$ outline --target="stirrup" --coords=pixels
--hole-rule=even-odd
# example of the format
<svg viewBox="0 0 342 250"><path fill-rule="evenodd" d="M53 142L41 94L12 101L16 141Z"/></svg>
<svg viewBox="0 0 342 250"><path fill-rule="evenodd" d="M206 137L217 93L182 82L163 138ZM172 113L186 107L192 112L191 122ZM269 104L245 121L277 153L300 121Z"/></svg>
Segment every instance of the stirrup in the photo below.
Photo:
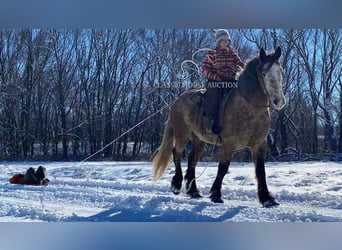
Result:
<svg viewBox="0 0 342 250"><path fill-rule="evenodd" d="M210 118L208 116L204 116L206 117L203 117L204 121L202 124L203 124L202 131L202 133L207 134L213 134L212 127L214 123L212 119L208 119Z"/></svg>
<svg viewBox="0 0 342 250"><path fill-rule="evenodd" d="M220 125L216 122L214 122L212 126L212 132L215 134L219 135L220 134L222 129Z"/></svg>

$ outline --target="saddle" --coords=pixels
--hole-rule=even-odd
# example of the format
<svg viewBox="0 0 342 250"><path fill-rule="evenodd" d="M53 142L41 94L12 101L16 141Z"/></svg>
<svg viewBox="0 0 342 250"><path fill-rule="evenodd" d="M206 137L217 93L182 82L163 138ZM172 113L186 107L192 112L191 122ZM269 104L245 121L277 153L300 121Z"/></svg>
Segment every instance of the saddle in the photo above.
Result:
<svg viewBox="0 0 342 250"><path fill-rule="evenodd" d="M208 126L207 126L209 118L207 112L208 112L207 107L207 99L208 101L207 89L200 89L194 92L193 92L190 98L192 102L196 104L198 108L196 114L195 113L196 118L196 122L202 134L207 134L213 132L208 131ZM220 99L217 112L219 118L221 115L223 110L227 104L230 98L233 91L233 89L225 89L224 93Z"/></svg>

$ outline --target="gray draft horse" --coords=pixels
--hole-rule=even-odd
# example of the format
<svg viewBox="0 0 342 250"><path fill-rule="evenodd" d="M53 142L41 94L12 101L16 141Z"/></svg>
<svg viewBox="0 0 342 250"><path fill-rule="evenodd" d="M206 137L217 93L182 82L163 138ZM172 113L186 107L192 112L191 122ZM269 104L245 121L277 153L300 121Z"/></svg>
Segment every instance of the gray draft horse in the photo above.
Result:
<svg viewBox="0 0 342 250"><path fill-rule="evenodd" d="M267 147L267 142L266 138L270 127L270 118L269 107L279 110L285 106L285 99L282 87L282 69L280 62L281 50L278 46L273 53L267 55L263 48L259 52L259 56L249 61L238 78L238 87L234 89L228 102L223 109L220 115L220 123L222 127L220 139L216 134L203 134L198 121L199 105L193 101L194 97L199 95L199 90L191 90L184 93L177 99L171 108L164 132L161 145L153 156L153 177L155 181L159 179L167 167L172 157L175 165L175 174L172 179L171 190L176 194L180 194L183 178L181 166L182 153L188 141L192 140L192 149L188 158L188 166L185 177L186 181L186 193L194 198L202 196L196 185L195 176L195 168L206 143L220 145L218 172L210 191L211 202L223 203L221 192L222 181L226 173L235 150L248 147L251 151L256 173L258 197L261 204L265 207L280 205L270 193L267 186L264 161Z"/></svg>

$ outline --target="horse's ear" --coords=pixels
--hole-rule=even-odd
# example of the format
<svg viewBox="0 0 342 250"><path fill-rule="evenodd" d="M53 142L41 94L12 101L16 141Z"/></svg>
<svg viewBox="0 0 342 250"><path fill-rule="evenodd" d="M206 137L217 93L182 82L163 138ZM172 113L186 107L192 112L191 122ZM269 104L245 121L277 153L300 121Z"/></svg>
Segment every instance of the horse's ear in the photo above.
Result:
<svg viewBox="0 0 342 250"><path fill-rule="evenodd" d="M275 59L276 60L278 60L280 58L281 54L281 50L280 46L277 46L277 47L274 53Z"/></svg>
<svg viewBox="0 0 342 250"><path fill-rule="evenodd" d="M260 57L261 61L264 61L266 58L266 53L264 49L262 48L261 47L259 54L259 59Z"/></svg>

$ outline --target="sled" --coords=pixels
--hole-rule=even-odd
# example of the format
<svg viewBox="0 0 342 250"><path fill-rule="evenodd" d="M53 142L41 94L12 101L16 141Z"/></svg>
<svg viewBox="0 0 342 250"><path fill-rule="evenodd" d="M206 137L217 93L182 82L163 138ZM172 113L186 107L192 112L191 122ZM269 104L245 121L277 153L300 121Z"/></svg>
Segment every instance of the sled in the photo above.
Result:
<svg viewBox="0 0 342 250"><path fill-rule="evenodd" d="M14 184L30 185L33 186L47 186L49 183L49 179L45 178L38 183L30 184L32 183L24 183L24 174L16 174L14 175L9 179L9 183Z"/></svg>

